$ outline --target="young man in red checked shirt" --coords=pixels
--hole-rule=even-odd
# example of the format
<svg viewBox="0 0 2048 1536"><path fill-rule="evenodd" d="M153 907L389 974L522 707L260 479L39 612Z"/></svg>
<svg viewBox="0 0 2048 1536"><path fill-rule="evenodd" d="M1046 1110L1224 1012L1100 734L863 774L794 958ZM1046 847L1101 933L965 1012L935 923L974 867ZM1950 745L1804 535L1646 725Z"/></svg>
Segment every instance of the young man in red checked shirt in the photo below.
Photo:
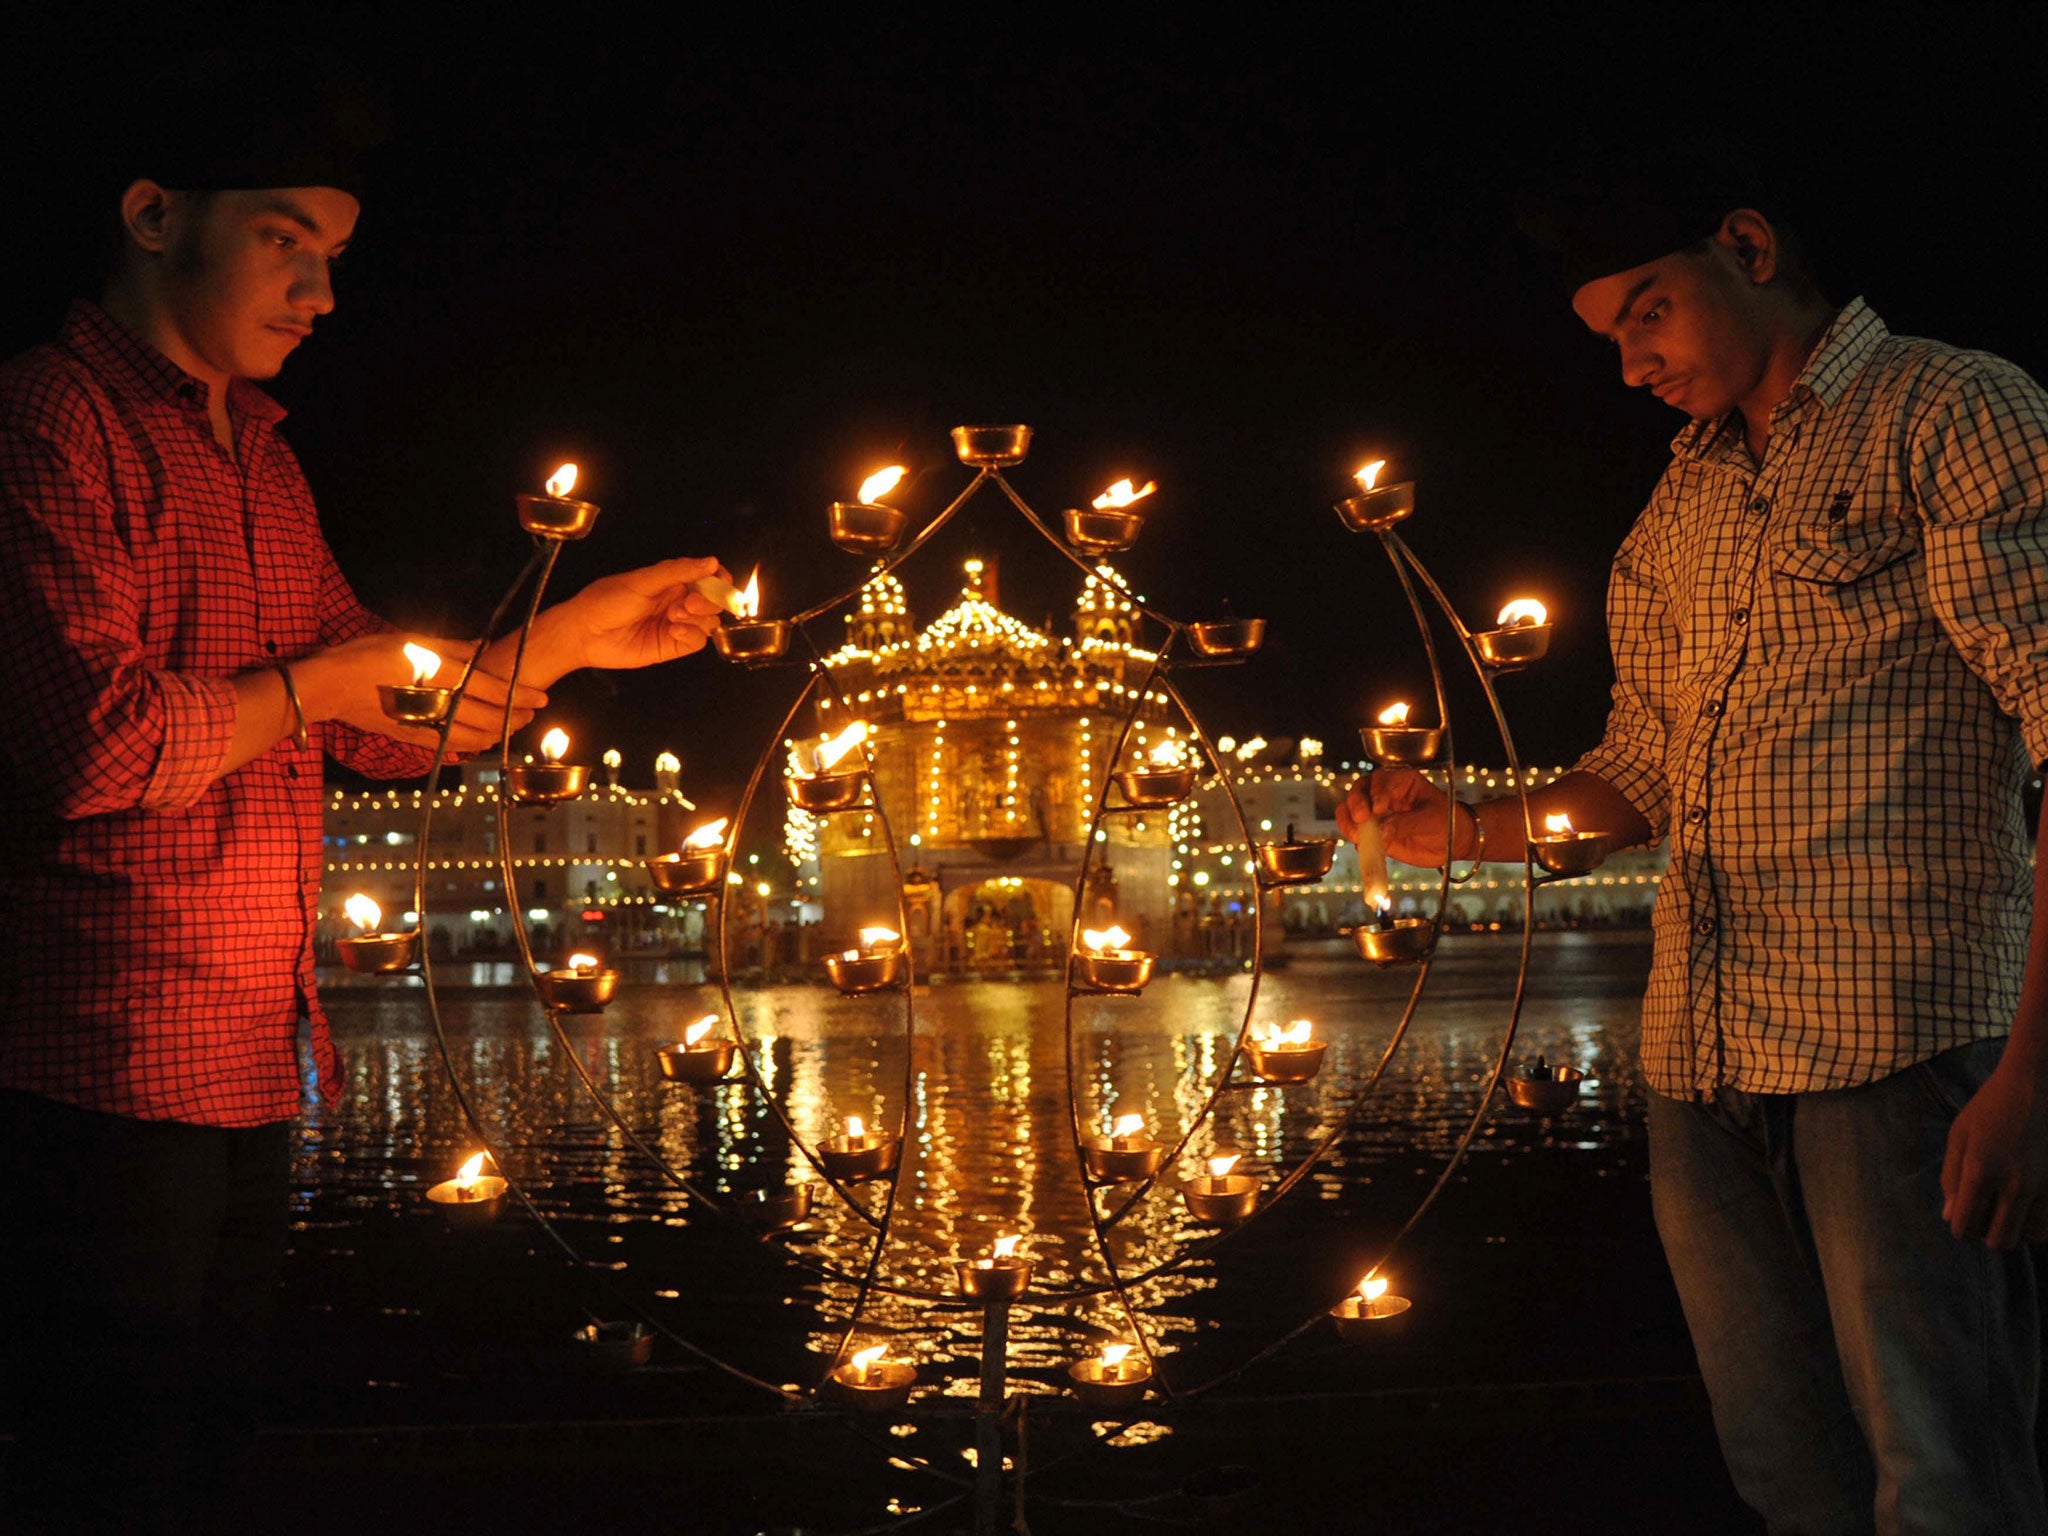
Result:
<svg viewBox="0 0 2048 1536"><path fill-rule="evenodd" d="M285 1245L290 1128L300 1103L297 1028L308 1018L322 1087L336 1090L336 1064L313 984L309 926L320 886L323 753L375 777L418 776L430 766L433 735L389 723L376 690L410 678L399 635L360 606L322 539L308 487L276 427L283 411L253 382L273 377L335 305L330 271L355 229L360 189L346 115L316 82L271 73L181 102L122 169L120 262L99 303L78 303L57 340L0 368L0 791L0 927L11 943L0 977L0 1278L17 1441L0 1494L0 1525L26 1530L228 1530ZM512 717L523 724L557 677L580 666L635 667L700 649L717 613L688 583L721 570L714 559L676 559L604 579L539 618ZM457 750L496 742L510 661L503 643L486 652L450 736Z"/></svg>

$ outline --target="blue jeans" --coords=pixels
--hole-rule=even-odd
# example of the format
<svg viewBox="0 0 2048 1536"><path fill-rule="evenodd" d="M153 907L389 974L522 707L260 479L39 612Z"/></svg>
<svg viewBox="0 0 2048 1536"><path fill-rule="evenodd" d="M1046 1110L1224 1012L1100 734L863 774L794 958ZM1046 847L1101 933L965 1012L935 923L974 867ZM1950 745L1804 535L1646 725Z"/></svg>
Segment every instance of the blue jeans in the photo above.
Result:
<svg viewBox="0 0 2048 1536"><path fill-rule="evenodd" d="M2031 1259L2025 1249L2005 1255L1955 1240L1941 1221L1940 1173L1949 1129L1961 1107L1997 1065L2002 1039L1957 1048L1870 1085L1785 1096L1723 1090L1713 1102L1696 1104L1650 1094L1652 1206L1711 1398L1718 1435L1736 1488L1776 1535L2048 1533L2034 1431L2041 1349Z"/></svg>

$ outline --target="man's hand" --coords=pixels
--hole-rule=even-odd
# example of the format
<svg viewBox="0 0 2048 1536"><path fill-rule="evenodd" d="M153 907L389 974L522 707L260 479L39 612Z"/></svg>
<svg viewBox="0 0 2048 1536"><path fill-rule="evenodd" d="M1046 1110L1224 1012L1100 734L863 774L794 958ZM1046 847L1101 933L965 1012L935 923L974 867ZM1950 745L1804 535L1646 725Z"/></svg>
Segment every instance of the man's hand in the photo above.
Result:
<svg viewBox="0 0 2048 1536"><path fill-rule="evenodd" d="M696 579L714 574L730 582L730 574L717 559L684 557L601 578L542 616L562 672L585 666L626 670L672 660L701 649L719 622L720 607L690 586Z"/></svg>
<svg viewBox="0 0 2048 1536"><path fill-rule="evenodd" d="M2014 1063L2009 1055L1971 1098L1951 1128L1941 1178L1944 1197L1943 1218L1957 1238L2004 1251L2024 1241L2048 1241L2048 1086Z"/></svg>
<svg viewBox="0 0 2048 1536"><path fill-rule="evenodd" d="M414 672L402 649L409 640L433 650L443 661L432 681L434 686L453 686L473 647L473 642L390 633L369 635L313 653L290 663L308 723L332 719L420 746L435 747L439 737L433 729L400 724L384 713L378 691L380 686L409 684ZM506 682L481 666L472 673L449 737L449 750L472 753L496 746L503 735ZM509 724L516 732L547 702L541 689L520 685Z"/></svg>
<svg viewBox="0 0 2048 1536"><path fill-rule="evenodd" d="M1337 807L1336 818L1342 836L1356 843L1360 824L1368 814L1378 814L1386 852L1392 858L1416 867L1441 868L1445 862L1447 818L1446 793L1434 787L1422 773L1408 767L1382 768L1355 780ZM1469 858L1476 850L1477 836L1474 818L1468 813L1457 816L1457 858Z"/></svg>

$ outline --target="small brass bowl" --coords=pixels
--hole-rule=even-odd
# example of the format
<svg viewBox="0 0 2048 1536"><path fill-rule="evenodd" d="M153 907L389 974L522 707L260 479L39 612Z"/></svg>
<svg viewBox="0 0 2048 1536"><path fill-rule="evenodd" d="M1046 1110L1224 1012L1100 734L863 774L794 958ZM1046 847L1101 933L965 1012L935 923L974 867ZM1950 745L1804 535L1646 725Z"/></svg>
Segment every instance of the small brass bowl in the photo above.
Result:
<svg viewBox="0 0 2048 1536"><path fill-rule="evenodd" d="M423 726L439 726L448 714L454 695L454 689L419 685L379 685L378 692L382 709L388 717L400 723Z"/></svg>
<svg viewBox="0 0 2048 1536"><path fill-rule="evenodd" d="M907 517L901 509L879 504L834 501L829 507L829 533L834 543L850 553L868 555L884 554L894 549L901 538Z"/></svg>
<svg viewBox="0 0 2048 1536"><path fill-rule="evenodd" d="M735 1217L748 1225L768 1230L787 1228L806 1218L812 1209L813 1185L807 1181L774 1189L752 1190L736 1197L731 1210Z"/></svg>
<svg viewBox="0 0 2048 1536"><path fill-rule="evenodd" d="M904 1406L916 1379L916 1368L908 1362L884 1361L875 1364L864 1373L858 1373L849 1365L836 1366L827 1379L827 1395L843 1405L871 1412L892 1412Z"/></svg>
<svg viewBox="0 0 2048 1536"><path fill-rule="evenodd" d="M1128 805L1134 808L1154 809L1167 807L1185 798L1193 790L1198 770L1191 765L1173 769L1145 768L1119 770L1111 775Z"/></svg>
<svg viewBox="0 0 2048 1536"><path fill-rule="evenodd" d="M1259 842L1254 848L1258 866L1259 882L1264 885L1287 885L1312 883L1326 877L1332 866L1339 842L1335 836L1280 842Z"/></svg>
<svg viewBox="0 0 2048 1536"><path fill-rule="evenodd" d="M1141 991L1151 978L1156 964L1156 955L1147 952L1124 950L1094 952L1082 950L1072 955L1075 978L1082 986L1098 991L1133 995Z"/></svg>
<svg viewBox="0 0 2048 1536"><path fill-rule="evenodd" d="M346 969L365 974L387 974L407 969L416 962L420 935L416 930L369 934L339 939L336 946Z"/></svg>
<svg viewBox="0 0 2048 1536"><path fill-rule="evenodd" d="M1128 1358L1106 1368L1100 1359L1092 1357L1072 1363L1067 1372L1072 1392L1085 1406L1106 1410L1119 1410L1133 1406L1142 1401L1150 1387L1152 1372L1144 1361Z"/></svg>
<svg viewBox="0 0 2048 1536"><path fill-rule="evenodd" d="M731 1072L737 1050L735 1041L727 1039L704 1042L692 1047L680 1045L660 1049L658 1059L664 1080L708 1086L725 1080Z"/></svg>
<svg viewBox="0 0 2048 1536"><path fill-rule="evenodd" d="M828 814L853 808L861 804L867 783L867 768L863 766L852 770L828 772L811 776L787 775L783 780L787 796L792 805L811 814Z"/></svg>
<svg viewBox="0 0 2048 1536"><path fill-rule="evenodd" d="M833 985L846 996L874 992L898 986L903 978L906 954L900 947L885 952L858 955L850 960L844 951L826 955L823 962Z"/></svg>
<svg viewBox="0 0 2048 1536"><path fill-rule="evenodd" d="M1187 632L1190 643L1197 653L1206 657L1246 656L1258 651L1263 643L1267 620L1260 618L1244 618L1199 622L1188 625Z"/></svg>
<svg viewBox="0 0 2048 1536"><path fill-rule="evenodd" d="M519 520L523 529L534 536L562 541L579 540L589 533L600 511L599 505L574 499L522 494L517 497Z"/></svg>
<svg viewBox="0 0 2048 1536"><path fill-rule="evenodd" d="M664 895L694 896L714 892L724 884L726 851L722 848L689 849L647 859L645 867L654 888Z"/></svg>
<svg viewBox="0 0 2048 1536"><path fill-rule="evenodd" d="M1341 1338L1349 1342L1362 1342L1376 1337L1383 1338L1404 1324L1412 1304L1408 1298L1387 1294L1368 1302L1356 1295L1348 1296L1328 1312Z"/></svg>
<svg viewBox="0 0 2048 1536"><path fill-rule="evenodd" d="M1027 454L1033 431L1026 425L993 425L989 426L959 426L951 429L951 437L957 454L962 462L971 466L989 468L1011 467L1022 462Z"/></svg>
<svg viewBox="0 0 2048 1536"><path fill-rule="evenodd" d="M1584 875L1596 869L1613 851L1614 837L1607 832L1544 833L1529 842L1530 855L1537 865L1552 875L1567 877Z"/></svg>
<svg viewBox="0 0 2048 1536"><path fill-rule="evenodd" d="M1106 1134L1084 1137L1082 1145L1084 1166L1090 1177L1103 1182L1130 1182L1153 1177L1162 1165L1167 1149L1164 1145L1146 1138L1126 1138L1123 1146Z"/></svg>
<svg viewBox="0 0 2048 1536"><path fill-rule="evenodd" d="M1314 1078L1321 1069L1328 1046L1328 1041L1312 1041L1304 1045L1274 1048L1247 1041L1243 1053L1255 1076L1265 1083L1284 1085L1304 1083Z"/></svg>
<svg viewBox="0 0 2048 1536"><path fill-rule="evenodd" d="M571 1334L571 1345L589 1366L602 1370L623 1371L645 1366L651 1359L655 1334L645 1324L637 1321L591 1322Z"/></svg>
<svg viewBox="0 0 2048 1536"><path fill-rule="evenodd" d="M788 650L793 628L788 620L745 620L737 622L725 622L711 632L711 643L725 659L745 665L758 665L784 657Z"/></svg>
<svg viewBox="0 0 2048 1536"><path fill-rule="evenodd" d="M1133 546L1143 527L1143 515L1126 509L1067 509L1064 515L1067 543L1079 553L1091 557L1127 551Z"/></svg>
<svg viewBox="0 0 2048 1536"><path fill-rule="evenodd" d="M1033 1261L1011 1258L1007 1259L986 1259L956 1262L956 1272L961 1292L972 1299L1012 1301L1028 1289L1034 1269Z"/></svg>
<svg viewBox="0 0 2048 1536"><path fill-rule="evenodd" d="M1355 532L1387 532L1414 511L1414 484L1411 480L1352 495L1335 504L1335 510L1346 529Z"/></svg>
<svg viewBox="0 0 2048 1536"><path fill-rule="evenodd" d="M1375 927L1367 922L1351 930L1355 945L1360 955L1381 965L1396 965L1418 961L1430 953L1435 940L1435 926L1432 919L1420 917L1398 918L1388 927Z"/></svg>
<svg viewBox="0 0 2048 1536"><path fill-rule="evenodd" d="M489 1225L496 1220L503 1202L502 1198L509 1186L504 1177L485 1175L475 1179L466 1190L453 1179L435 1184L426 1191L427 1198L451 1225L465 1227Z"/></svg>
<svg viewBox="0 0 2048 1536"><path fill-rule="evenodd" d="M1249 1216L1256 1206L1261 1183L1255 1175L1230 1174L1221 1176L1204 1175L1185 1180L1182 1185L1183 1198L1191 1214L1203 1222L1217 1224L1237 1222Z"/></svg>
<svg viewBox="0 0 2048 1536"><path fill-rule="evenodd" d="M1578 1100L1581 1084L1587 1074L1582 1070L1567 1066L1548 1068L1549 1075L1540 1077L1507 1076L1504 1080L1507 1095L1517 1107L1545 1114L1558 1114L1568 1109Z"/></svg>
<svg viewBox="0 0 2048 1536"><path fill-rule="evenodd" d="M565 968L538 974L535 979L545 1005L570 1014L601 1013L614 996L619 980L619 971L609 968L590 971L578 971Z"/></svg>
<svg viewBox="0 0 2048 1536"><path fill-rule="evenodd" d="M1377 764L1417 767L1425 767L1435 762L1441 753L1443 732L1441 727L1381 726L1363 727L1360 732L1361 741L1368 756Z"/></svg>
<svg viewBox="0 0 2048 1536"><path fill-rule="evenodd" d="M1546 654L1553 626L1546 624L1526 625L1476 632L1472 637L1474 647L1482 661L1496 671L1512 670L1539 660Z"/></svg>
<svg viewBox="0 0 2048 1536"><path fill-rule="evenodd" d="M579 798L587 787L590 769L586 764L542 763L508 765L505 771L506 788L511 802L519 804L552 804Z"/></svg>
<svg viewBox="0 0 2048 1536"><path fill-rule="evenodd" d="M896 1168L900 1158L902 1138L894 1135L878 1135L870 1133L855 1141L843 1135L827 1138L820 1142L817 1149L818 1160L828 1173L844 1184L886 1176Z"/></svg>

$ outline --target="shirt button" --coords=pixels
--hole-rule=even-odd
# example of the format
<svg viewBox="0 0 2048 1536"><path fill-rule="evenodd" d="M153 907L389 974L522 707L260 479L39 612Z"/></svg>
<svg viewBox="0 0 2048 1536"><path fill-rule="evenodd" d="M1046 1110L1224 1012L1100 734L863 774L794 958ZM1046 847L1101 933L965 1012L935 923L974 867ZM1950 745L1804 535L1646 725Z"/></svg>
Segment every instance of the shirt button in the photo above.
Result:
<svg viewBox="0 0 2048 1536"><path fill-rule="evenodd" d="M267 652L273 655L277 653L278 649L277 643L273 640L265 640L265 648Z"/></svg>
<svg viewBox="0 0 2048 1536"><path fill-rule="evenodd" d="M1760 515L1768 512L1770 508L1770 499L1765 496L1757 496L1750 504L1750 510L1754 513Z"/></svg>
<svg viewBox="0 0 2048 1536"><path fill-rule="evenodd" d="M1722 714L1724 707L1723 701L1719 699L1709 699L1702 705L1702 713L1709 717L1717 717Z"/></svg>
<svg viewBox="0 0 2048 1536"><path fill-rule="evenodd" d="M1687 811L1685 819L1689 824L1698 825L1706 820L1706 813L1703 808L1693 807Z"/></svg>
<svg viewBox="0 0 2048 1536"><path fill-rule="evenodd" d="M1747 607L1737 607L1731 615L1733 621L1738 624L1746 623L1749 616L1749 611Z"/></svg>
<svg viewBox="0 0 2048 1536"><path fill-rule="evenodd" d="M1717 920L1710 916L1703 916L1697 920L1694 926L1696 931L1700 936L1707 937L1711 936L1717 931L1718 925Z"/></svg>

